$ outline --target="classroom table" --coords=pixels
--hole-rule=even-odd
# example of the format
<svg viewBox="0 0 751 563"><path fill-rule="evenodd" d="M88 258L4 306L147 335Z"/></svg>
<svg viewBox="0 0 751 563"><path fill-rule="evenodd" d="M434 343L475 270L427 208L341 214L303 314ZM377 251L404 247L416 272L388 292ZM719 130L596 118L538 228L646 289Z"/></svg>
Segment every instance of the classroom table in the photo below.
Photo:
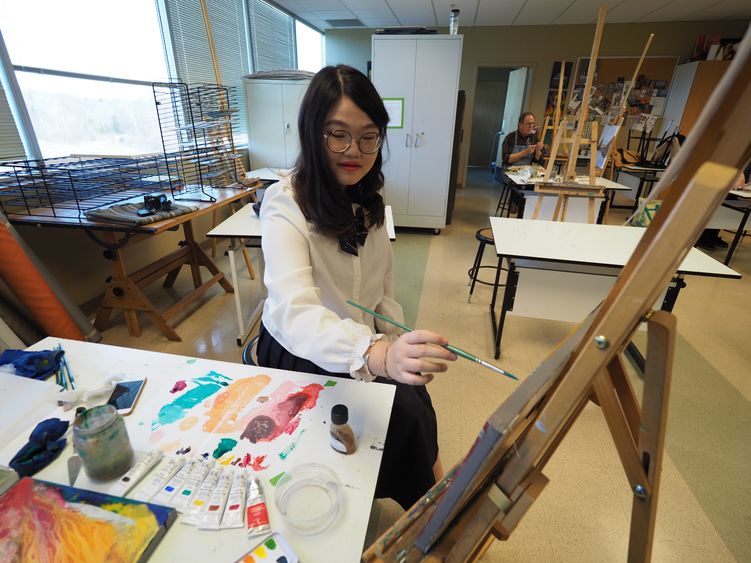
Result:
<svg viewBox="0 0 751 563"><path fill-rule="evenodd" d="M252 474L260 480L265 495L272 530L283 534L303 562L358 561L362 552L395 389L393 385L338 379L333 380L316 375L261 368L239 364L60 339L49 337L31 346L32 350L51 349L61 343L78 388L93 388L115 374L130 380L146 376L146 384L133 412L123 418L137 458L156 447L173 456L177 449L191 445L193 453L211 452L221 437L232 436L239 442L235 449L218 459L228 461L234 452L240 458L246 449L258 462L257 451L268 455L263 467ZM208 421L209 403L225 391L218 392L185 413L199 417L199 422L185 431L177 421L153 429L154 422L161 421L161 407L178 397L169 392L178 380L187 381L186 393L204 383L194 378L221 377L234 380L224 390L230 390L238 382L266 375L269 379L267 385L237 411L238 417L277 400L275 392L285 397L315 383L320 386L317 400L311 408L301 411L298 427L291 425L272 442L252 444L232 433L217 434L204 432L201 425ZM340 510L332 524L321 533L301 536L287 527L274 502L275 487L269 480L281 472L293 471L296 466L312 462L323 464L333 470L340 480ZM183 523L179 515L153 553L150 561L234 561L264 538L248 539L245 529L201 530ZM359 442L356 453L342 456L329 445L330 407L340 403L348 406L350 422ZM0 449L0 464L6 465L25 442L37 422L53 416L71 421L75 410L64 411L54 403L54 393L45 414L29 415L21 430ZM68 485L67 461L72 451L70 435L66 447L58 458L33 477ZM93 482L82 469L75 487L107 493L113 482ZM6 396L0 399L3 412L13 398ZM93 406L106 400L101 399L85 406ZM142 483L126 496L132 497ZM54 378L43 383L53 386Z"/></svg>
<svg viewBox="0 0 751 563"><path fill-rule="evenodd" d="M527 198L541 197L533 191L535 183L542 181L544 171L540 169L536 177L532 177L529 171L533 167L512 167L503 171L504 180L508 183L511 195L517 204L518 216L526 219L531 218L534 205L526 206ZM632 188L602 177L596 177L595 184L605 189L605 207L600 206L597 222L603 222L606 216L607 210L611 203L615 193L619 191L628 191ZM586 202L586 198L570 198L568 220L580 222L587 222L586 206L578 209L575 201ZM551 216L556 198L548 194L549 206L543 201L542 216ZM577 183L588 184L589 176L577 176Z"/></svg>
<svg viewBox="0 0 751 563"><path fill-rule="evenodd" d="M233 293L233 286L195 240L192 220L222 208L251 195L256 188L233 188L206 188L193 194L186 194L184 199L176 199L177 203L197 206L198 210L140 226L129 226L111 222L96 221L81 217L76 210L66 209L46 213L44 209L34 210L34 214L7 214L8 220L15 225L25 225L77 229L83 230L93 241L104 248L104 257L112 262L112 275L107 279L103 299L97 311L94 325L100 331L104 330L113 311L122 309L130 336L141 336L141 329L137 312L145 312L169 340L182 341L170 320L199 298L208 288L218 283L228 293ZM134 272L128 272L122 251L125 247L181 227L185 238L178 249ZM165 311L159 311L141 289L147 285L165 275L164 288L172 286L183 265L190 267L194 289ZM205 267L213 277L204 282L201 276L200 267ZM129 203L144 199L140 197L118 203Z"/></svg>
<svg viewBox="0 0 751 563"><path fill-rule="evenodd" d="M253 208L252 204L248 204L207 233L207 237L222 239L248 239L246 246L261 250L261 224L258 216ZM255 306L247 322L243 321L242 307L239 292L235 292L235 299L236 313L239 331L236 340L237 346L242 346L252 328L262 313L264 300L263 296ZM233 286L238 287L237 278L235 253L243 247L233 246L228 251ZM266 179L279 178L278 173L283 171L267 169L250 171L248 176ZM386 230L391 241L395 240L395 231L391 206L387 205L385 210L386 216ZM259 271L258 276L263 284L263 253L259 251Z"/></svg>
<svg viewBox="0 0 751 563"><path fill-rule="evenodd" d="M497 283L494 288L490 309L496 360L500 356L502 334L507 313L527 306L524 316L579 322L606 296L646 229L638 227L511 219L490 216L490 221L499 260L506 259L508 266L507 280L503 292L500 315L496 318ZM663 310L671 311L681 289L686 286L685 275L696 275L738 279L742 275L693 247L678 269L666 292L661 304ZM527 287L523 288L520 278L520 270L525 272L524 281ZM522 288L527 295L520 295Z"/></svg>

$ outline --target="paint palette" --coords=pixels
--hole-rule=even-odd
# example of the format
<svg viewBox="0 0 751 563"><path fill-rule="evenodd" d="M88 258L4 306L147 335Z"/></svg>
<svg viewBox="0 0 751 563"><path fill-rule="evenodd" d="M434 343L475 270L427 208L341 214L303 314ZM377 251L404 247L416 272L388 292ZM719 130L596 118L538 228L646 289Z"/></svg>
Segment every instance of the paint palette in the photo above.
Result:
<svg viewBox="0 0 751 563"><path fill-rule="evenodd" d="M299 559L284 538L280 533L274 533L266 538L252 550L236 561L236 563L298 563Z"/></svg>

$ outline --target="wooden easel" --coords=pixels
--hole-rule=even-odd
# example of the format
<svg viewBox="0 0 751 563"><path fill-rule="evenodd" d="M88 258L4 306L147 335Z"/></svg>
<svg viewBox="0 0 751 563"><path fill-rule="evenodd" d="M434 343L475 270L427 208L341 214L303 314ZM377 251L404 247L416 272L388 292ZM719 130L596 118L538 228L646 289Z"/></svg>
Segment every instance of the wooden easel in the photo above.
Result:
<svg viewBox="0 0 751 563"><path fill-rule="evenodd" d="M588 199L588 223L595 223L595 204L597 198L605 198L605 187L593 186L569 182L560 183L556 182L543 182L535 184L534 190L538 195L532 219L537 220L542 207L543 196L549 195L553 195L557 196L556 203L551 221L566 221L569 198L574 197Z"/></svg>
<svg viewBox="0 0 751 563"><path fill-rule="evenodd" d="M564 167L563 181L570 184L576 181L576 168L579 150L581 145L586 143L590 145L589 186L592 192L597 189L595 174L594 157L597 146L597 124L593 121L589 138L584 138L583 135L588 116L590 95L598 53L605 21L606 9L604 5L599 8L596 30L590 57L586 80L578 115L577 127L570 139L564 139L564 135L567 130L565 119L561 121L556 130L551 148L551 153L543 180L546 184L551 181L554 162L563 144L570 144L568 151L568 157ZM559 209L567 207L568 199L578 195L563 187L556 203L556 217ZM549 184L546 189L539 192L533 218L537 218L545 195L553 192L554 184ZM559 94L562 90L562 78L559 82ZM535 192L539 191L536 185Z"/></svg>
<svg viewBox="0 0 751 563"><path fill-rule="evenodd" d="M205 29L216 80L216 84L222 84L221 72L219 68L218 59L216 55L215 47L206 0L200 0ZM248 186L252 186L257 179L247 179L247 171L242 160L238 159L236 166L240 172L240 184ZM255 275L250 258L242 241L241 240L243 257L250 276L251 280L255 280ZM228 120L227 124L222 128L224 133L227 137L231 136L231 125ZM213 258L216 254L216 248L217 240L212 237L211 244L211 254ZM218 219L217 211L212 212L212 227L216 227ZM249 194L252 202L257 202L255 190ZM224 110L229 110L229 107L223 107ZM230 244L235 244L233 239Z"/></svg>
<svg viewBox="0 0 751 563"><path fill-rule="evenodd" d="M676 320L666 313L651 312L651 305L669 281L730 188L741 166L751 158L751 112L746 111L751 101L751 32L747 32L736 56L682 148L654 189L663 201L660 212L648 228L606 299L512 394L488 419L468 454L363 555L364 561L470 561L480 557L495 538L504 539L510 534L548 481L541 472L593 393L601 406L634 495L628 561L650 561L658 496ZM640 322L648 321L649 335L644 398L641 411L628 385L621 354Z"/></svg>

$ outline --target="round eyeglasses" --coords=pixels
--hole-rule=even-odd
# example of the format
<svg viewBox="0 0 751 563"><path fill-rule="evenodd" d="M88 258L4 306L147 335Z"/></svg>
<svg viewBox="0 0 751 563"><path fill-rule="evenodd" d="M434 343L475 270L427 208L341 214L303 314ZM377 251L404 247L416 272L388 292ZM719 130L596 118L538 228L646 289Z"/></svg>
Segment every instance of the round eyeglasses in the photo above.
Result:
<svg viewBox="0 0 751 563"><path fill-rule="evenodd" d="M327 146L330 151L337 153L344 153L351 146L353 139L352 135L348 132L343 130L335 130L323 135ZM368 132L363 134L358 138L357 143L361 152L365 154L372 154L378 151L382 142L382 137L380 133L374 132Z"/></svg>

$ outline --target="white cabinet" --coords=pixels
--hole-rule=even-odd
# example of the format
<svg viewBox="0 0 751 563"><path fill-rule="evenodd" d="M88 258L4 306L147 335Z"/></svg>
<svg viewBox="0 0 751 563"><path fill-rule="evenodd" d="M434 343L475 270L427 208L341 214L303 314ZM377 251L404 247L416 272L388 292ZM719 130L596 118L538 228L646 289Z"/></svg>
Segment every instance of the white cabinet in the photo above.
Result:
<svg viewBox="0 0 751 563"><path fill-rule="evenodd" d="M393 120L387 131L387 145L384 151L385 201L392 206L395 226L403 226L440 229L445 227L453 137L461 57L462 37L458 35L409 36L405 35L373 35L372 40L372 77L378 92L398 114L400 106L402 111L401 127L393 127Z"/></svg>
<svg viewBox="0 0 751 563"><path fill-rule="evenodd" d="M299 140L297 122L300 104L310 82L309 80L291 80L245 79L244 83L247 114L251 169L269 168L292 168L299 153Z"/></svg>

